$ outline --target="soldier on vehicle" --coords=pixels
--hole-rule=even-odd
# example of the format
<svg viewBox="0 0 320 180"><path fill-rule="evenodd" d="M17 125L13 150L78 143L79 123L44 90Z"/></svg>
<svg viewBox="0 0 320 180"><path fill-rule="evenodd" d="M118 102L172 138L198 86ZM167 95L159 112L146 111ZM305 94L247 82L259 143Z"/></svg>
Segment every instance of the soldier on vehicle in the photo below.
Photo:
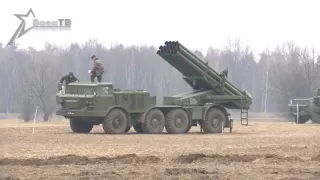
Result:
<svg viewBox="0 0 320 180"><path fill-rule="evenodd" d="M228 68L226 68L220 73L223 74L227 79L228 73Z"/></svg>
<svg viewBox="0 0 320 180"><path fill-rule="evenodd" d="M93 66L92 70L89 70L89 73L91 73L91 82L94 82L94 78L97 77L98 82L101 82L102 80L102 76L104 72L104 67L101 60L94 55L90 57L93 61Z"/></svg>
<svg viewBox="0 0 320 180"><path fill-rule="evenodd" d="M226 67L220 74L221 80L220 85L221 83L221 93L224 93L225 87L225 83L227 79L228 74L228 70Z"/></svg>
<svg viewBox="0 0 320 180"><path fill-rule="evenodd" d="M69 74L62 77L60 81L61 85L65 80L65 84L67 85L72 82L77 82L75 81L79 82L79 80L74 76L73 72L69 72Z"/></svg>
<svg viewBox="0 0 320 180"><path fill-rule="evenodd" d="M58 86L60 92L62 89L63 82L65 82L66 87L69 83L75 82L79 82L78 78L75 77L73 73L74 72L69 72L69 74L62 77L60 81L59 88Z"/></svg>

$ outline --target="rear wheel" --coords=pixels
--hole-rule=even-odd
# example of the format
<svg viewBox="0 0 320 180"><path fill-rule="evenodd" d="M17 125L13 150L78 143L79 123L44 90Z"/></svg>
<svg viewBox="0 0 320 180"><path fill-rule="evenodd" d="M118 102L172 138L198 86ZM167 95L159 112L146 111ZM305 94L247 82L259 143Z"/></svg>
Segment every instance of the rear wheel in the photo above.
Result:
<svg viewBox="0 0 320 180"><path fill-rule="evenodd" d="M163 133L161 132L163 131L165 124L165 118L163 112L158 109L153 109L149 111L145 117L145 119L144 123L141 124L141 127L144 133L153 134Z"/></svg>
<svg viewBox="0 0 320 180"><path fill-rule="evenodd" d="M103 128L105 132L105 133L112 134L120 134L125 133L128 127L128 119L126 115L123 110L119 109L112 109L108 114L103 122Z"/></svg>
<svg viewBox="0 0 320 180"><path fill-rule="evenodd" d="M222 126L222 122L226 122L226 117L224 113L219 109L215 108L212 108L206 113L205 120L201 122L201 126L202 126L204 132L207 133L221 133L223 128Z"/></svg>
<svg viewBox="0 0 320 180"><path fill-rule="evenodd" d="M78 133L88 133L92 130L93 126L94 125L86 122L83 122L79 119L75 118L71 118L70 121L70 127L73 132Z"/></svg>
<svg viewBox="0 0 320 180"><path fill-rule="evenodd" d="M188 130L190 126L189 121L189 117L186 111L182 109L174 109L170 111L169 111L167 115L166 114L165 127L168 133L173 134L179 134L186 133Z"/></svg>

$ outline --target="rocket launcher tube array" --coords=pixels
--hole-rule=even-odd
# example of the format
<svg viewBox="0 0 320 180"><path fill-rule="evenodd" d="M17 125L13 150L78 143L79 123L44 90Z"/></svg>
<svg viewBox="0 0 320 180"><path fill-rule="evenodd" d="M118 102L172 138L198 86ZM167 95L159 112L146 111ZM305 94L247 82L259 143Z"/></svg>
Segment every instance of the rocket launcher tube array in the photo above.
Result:
<svg viewBox="0 0 320 180"><path fill-rule="evenodd" d="M178 42L172 42L168 41L170 42L166 42L167 46L171 49L173 49L173 51L172 50L170 51L169 49L169 52L174 52L172 54L177 51L186 51L182 54L188 54L192 56L194 58L190 58L190 60L193 60L195 64L199 66L203 71L207 71L209 75L213 76L214 77L216 81L220 82L221 80L221 78L218 73L208 66L199 58L193 53L186 48L181 44ZM226 79L225 85L226 83L226 88L233 92L235 96L236 95L242 96L244 95L243 92L236 87L230 82ZM232 87L227 87L230 86Z"/></svg>
<svg viewBox="0 0 320 180"><path fill-rule="evenodd" d="M208 82L209 85L215 84L220 82L221 80L220 74L218 73L210 67L194 54L178 42L176 41L177 42L166 41L165 44L167 46L160 46L158 52L156 53L162 57L162 58L166 59L171 56L170 61L175 61L178 59L171 57L173 56L180 57L178 58L188 63L189 67L190 66L204 77L211 82ZM226 79L225 84L225 93L230 95L245 96L245 92L241 91L230 82ZM173 65L174 64L169 62L172 65L179 71L184 74L180 69L181 69L178 64L176 62L177 65ZM214 88L216 87L211 87Z"/></svg>
<svg viewBox="0 0 320 180"><path fill-rule="evenodd" d="M178 52L177 51L177 56L184 60L188 62L188 65L189 64L192 66L191 62L189 62L188 61L186 57L182 56L184 55L182 54ZM225 92L230 95L232 95L232 93L227 89L225 89ZM201 69L199 67L195 67L197 70L201 72ZM212 77L208 76L210 77L206 77L208 80L208 78L212 81L213 80ZM203 75L201 76L206 76L206 74L204 73L200 73Z"/></svg>
<svg viewBox="0 0 320 180"><path fill-rule="evenodd" d="M194 57L197 61L194 61L197 63L198 62L201 68L202 65L204 71L209 70L209 72L214 73L212 74L220 80L221 78L219 73L214 70L200 59L200 58L190 51L188 49L178 42L171 42L172 45L174 43L177 49L178 52L179 48L186 51L188 53ZM243 95L243 92L239 89L233 84L226 79L226 84L231 86L234 90L235 89L237 95Z"/></svg>
<svg viewBox="0 0 320 180"><path fill-rule="evenodd" d="M216 82L220 82L222 78L219 76L221 75L211 69L208 65L204 64L203 60L193 59L190 57L190 61L191 59L197 66L201 68L201 70L205 72L209 77L213 78ZM225 82L226 89L227 89L233 93L235 95L243 96L243 93L234 87L233 87L231 83L226 79ZM184 51L183 53L184 49L179 50L184 54L189 55L189 53L185 52Z"/></svg>

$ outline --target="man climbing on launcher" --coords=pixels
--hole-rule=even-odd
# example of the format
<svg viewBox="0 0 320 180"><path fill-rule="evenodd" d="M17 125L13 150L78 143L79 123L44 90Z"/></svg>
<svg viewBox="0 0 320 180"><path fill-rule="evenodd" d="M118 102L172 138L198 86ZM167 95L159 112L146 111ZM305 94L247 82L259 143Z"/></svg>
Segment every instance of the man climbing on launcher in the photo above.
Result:
<svg viewBox="0 0 320 180"><path fill-rule="evenodd" d="M101 82L103 73L104 73L104 67L101 60L94 55L90 57L93 61L93 66L92 70L89 70L89 73L91 73L91 82L94 82L94 78L97 77L98 82Z"/></svg>
<svg viewBox="0 0 320 180"><path fill-rule="evenodd" d="M60 81L60 83L58 87L58 88L61 93L62 90L64 94L64 91L62 86L64 81L66 86L70 83L75 82L79 82L78 78L75 77L73 73L74 72L69 72L69 74L62 77Z"/></svg>

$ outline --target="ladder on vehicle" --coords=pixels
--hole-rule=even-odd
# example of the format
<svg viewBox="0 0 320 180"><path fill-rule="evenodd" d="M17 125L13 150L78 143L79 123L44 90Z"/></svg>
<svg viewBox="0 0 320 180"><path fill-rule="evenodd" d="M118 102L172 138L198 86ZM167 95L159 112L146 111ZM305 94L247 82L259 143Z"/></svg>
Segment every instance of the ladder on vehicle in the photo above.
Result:
<svg viewBox="0 0 320 180"><path fill-rule="evenodd" d="M248 125L248 110L246 109L241 109L241 118L240 116L241 120L240 118L241 122L241 125Z"/></svg>

